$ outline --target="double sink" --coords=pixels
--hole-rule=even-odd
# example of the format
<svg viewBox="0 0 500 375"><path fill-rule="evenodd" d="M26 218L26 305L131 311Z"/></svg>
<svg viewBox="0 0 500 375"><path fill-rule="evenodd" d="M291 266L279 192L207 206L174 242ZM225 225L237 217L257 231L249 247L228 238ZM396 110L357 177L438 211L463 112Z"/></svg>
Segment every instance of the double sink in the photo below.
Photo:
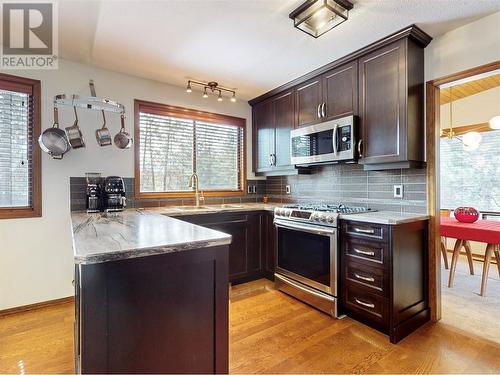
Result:
<svg viewBox="0 0 500 375"><path fill-rule="evenodd" d="M200 206L188 206L176 207L172 207L173 210L182 211L180 212L199 211L219 211L222 209L238 209L246 207L242 205L232 204L222 204L222 205Z"/></svg>

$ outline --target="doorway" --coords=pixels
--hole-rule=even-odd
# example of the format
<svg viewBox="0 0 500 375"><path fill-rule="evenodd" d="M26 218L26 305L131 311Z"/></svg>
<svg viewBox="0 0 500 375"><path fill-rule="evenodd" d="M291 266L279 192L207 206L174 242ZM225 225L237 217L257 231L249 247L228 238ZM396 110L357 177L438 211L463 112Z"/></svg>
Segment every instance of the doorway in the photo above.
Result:
<svg viewBox="0 0 500 375"><path fill-rule="evenodd" d="M441 249L441 239L440 224L441 209L449 209L449 214L453 216L452 208L445 205L454 206L460 201L458 193L451 199L440 200L440 194L442 188L446 189L450 185L448 179L443 186L442 175L440 170L441 162L451 164L450 153L458 150L457 143L464 147L464 135L471 132L480 133L490 130L487 122L473 122L462 129L450 129L442 124L451 124L448 113L442 110L450 110L449 102L472 94L474 85L478 91L484 83L466 84L474 81L495 75L500 73L500 60L492 63L426 82L427 175L428 209L430 217L429 246L429 297L433 322L440 320L444 311L447 315L445 320L460 308L463 312L470 304L465 291L458 289L448 289L448 283L449 271L444 268L444 259ZM460 274L460 279L457 285L458 273L455 273L453 286L469 290L471 299L480 298L480 290L472 290L478 286L466 277L469 271L467 257L460 254L457 269ZM480 277L483 266L481 255L484 259L484 249L474 243L472 250L476 276ZM473 204L480 205L481 215L488 214L488 210L480 199L475 199ZM496 264L492 264L488 274L498 276ZM481 310L470 306L472 314L480 314ZM454 240L448 239L446 248L453 247ZM476 159L479 151L469 150L474 151L471 163ZM465 141L469 142L471 138L478 137L476 133L467 137ZM453 311L453 301L459 302ZM495 220L495 217L484 217L484 219ZM448 251L448 259L451 260L451 253ZM470 326L473 322L462 322ZM443 104L448 104L448 108L443 108ZM443 137L449 141L442 142ZM486 138L492 138L491 134ZM500 207L494 211L500 211Z"/></svg>

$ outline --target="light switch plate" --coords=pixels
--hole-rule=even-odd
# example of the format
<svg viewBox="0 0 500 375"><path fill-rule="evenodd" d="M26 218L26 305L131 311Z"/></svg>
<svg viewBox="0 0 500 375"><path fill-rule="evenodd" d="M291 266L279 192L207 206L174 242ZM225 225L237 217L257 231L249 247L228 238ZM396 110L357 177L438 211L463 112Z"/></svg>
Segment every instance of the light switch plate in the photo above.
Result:
<svg viewBox="0 0 500 375"><path fill-rule="evenodd" d="M285 189L286 193L287 194L291 194L291 189L290 185L286 185Z"/></svg>
<svg viewBox="0 0 500 375"><path fill-rule="evenodd" d="M393 186L394 190L394 195L393 193L394 198L403 198L403 185L395 185Z"/></svg>
<svg viewBox="0 0 500 375"><path fill-rule="evenodd" d="M252 185L247 185L247 194L252 194L253 189Z"/></svg>
<svg viewBox="0 0 500 375"><path fill-rule="evenodd" d="M252 187L252 192L253 194L257 194L257 187L258 186L254 185Z"/></svg>

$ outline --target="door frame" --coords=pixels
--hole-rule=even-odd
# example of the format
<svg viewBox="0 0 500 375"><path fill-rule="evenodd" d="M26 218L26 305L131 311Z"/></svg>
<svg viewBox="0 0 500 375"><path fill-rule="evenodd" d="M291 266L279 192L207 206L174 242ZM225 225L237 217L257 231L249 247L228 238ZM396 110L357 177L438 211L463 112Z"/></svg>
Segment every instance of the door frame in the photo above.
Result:
<svg viewBox="0 0 500 375"><path fill-rule="evenodd" d="M494 62L469 69L431 80L426 82L426 126L427 142L426 149L427 171L427 210L430 218L429 223L428 250L429 248L429 304L431 311L431 320L435 322L441 319L441 262L440 239L440 198L439 194L440 186L440 177L438 171L440 163L440 134L439 130L440 118L440 86L455 81L471 77L480 74L500 69L500 60Z"/></svg>

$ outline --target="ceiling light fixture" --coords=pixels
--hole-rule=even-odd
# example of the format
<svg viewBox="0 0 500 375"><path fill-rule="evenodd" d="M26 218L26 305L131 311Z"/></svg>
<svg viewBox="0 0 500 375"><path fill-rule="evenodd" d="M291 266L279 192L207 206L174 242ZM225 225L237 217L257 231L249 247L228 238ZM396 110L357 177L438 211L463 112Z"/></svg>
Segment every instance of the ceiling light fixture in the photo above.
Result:
<svg viewBox="0 0 500 375"><path fill-rule="evenodd" d="M289 16L294 22L294 27L295 27L316 38L342 23L348 19L348 12L353 8L353 4L347 0L308 0L290 13Z"/></svg>
<svg viewBox="0 0 500 375"><path fill-rule="evenodd" d="M202 98L208 98L208 89L214 94L218 94L217 101L223 101L222 91L227 92L232 94L230 101L232 102L236 102L236 90L221 86L217 82L213 81L206 82L202 81L192 80L188 80L187 89L186 91L189 93L193 91L191 87L192 84L203 86L203 93Z"/></svg>
<svg viewBox="0 0 500 375"><path fill-rule="evenodd" d="M496 130L500 130L500 116L494 116L489 120L489 124L490 128Z"/></svg>

